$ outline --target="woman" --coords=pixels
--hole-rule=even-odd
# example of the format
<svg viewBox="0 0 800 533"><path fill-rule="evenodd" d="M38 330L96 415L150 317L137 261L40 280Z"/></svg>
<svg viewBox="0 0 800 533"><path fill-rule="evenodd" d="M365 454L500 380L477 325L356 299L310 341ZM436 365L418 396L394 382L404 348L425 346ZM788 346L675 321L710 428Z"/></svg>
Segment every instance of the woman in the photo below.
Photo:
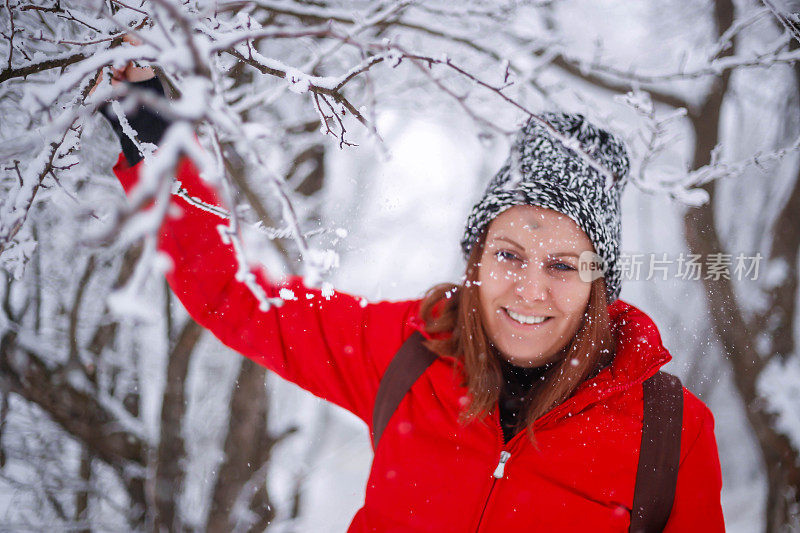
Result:
<svg viewBox="0 0 800 533"><path fill-rule="evenodd" d="M468 261L463 283L433 287L422 300L365 304L362 299L341 293L325 295L295 277L275 285L261 272L255 273L268 296L283 298L283 306L263 312L249 289L235 278L237 267L232 248L218 237L219 215L172 197L183 214L164 223L159 246L175 263L166 278L191 315L230 347L307 390L356 414L373 430L373 411L382 377L399 348L417 331L437 357L405 394L380 435L363 503L349 531L616 531L629 530L642 431L643 383L670 359L653 322L643 312L617 298L620 290L619 239L619 200L629 163L621 141L576 115L546 114L544 119L559 132L574 139L616 178L610 189L601 174L535 121L529 121L520 133L509 158L471 214L461 245ZM711 411L688 390L683 389L679 466L674 502L664 531L724 531L720 501L721 477ZM191 161L183 160L176 173L189 196L219 206L218 194L200 179ZM123 152L114 170L127 192L137 183L141 158L123 136ZM129 119L144 141L157 142L164 127L144 109ZM589 281L578 270L586 257L600 257L606 274Z"/></svg>

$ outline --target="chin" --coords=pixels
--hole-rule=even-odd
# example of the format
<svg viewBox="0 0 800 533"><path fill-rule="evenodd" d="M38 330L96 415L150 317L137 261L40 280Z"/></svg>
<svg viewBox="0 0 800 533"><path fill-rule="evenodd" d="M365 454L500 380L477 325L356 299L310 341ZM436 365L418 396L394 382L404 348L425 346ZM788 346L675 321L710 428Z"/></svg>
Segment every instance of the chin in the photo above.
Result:
<svg viewBox="0 0 800 533"><path fill-rule="evenodd" d="M511 364L521 367L527 367L532 368L542 366L550 361L545 358L539 357L517 357L507 356L506 359Z"/></svg>
<svg viewBox="0 0 800 533"><path fill-rule="evenodd" d="M535 367L544 365L552 360L552 356L546 356L539 352L535 353L525 352L521 350L515 350L511 347L507 347L511 349L503 349L502 347L498 346L503 358L510 363L522 367Z"/></svg>
<svg viewBox="0 0 800 533"><path fill-rule="evenodd" d="M534 368L540 366L535 360L514 358L508 357L505 359L509 363L518 367L527 368Z"/></svg>

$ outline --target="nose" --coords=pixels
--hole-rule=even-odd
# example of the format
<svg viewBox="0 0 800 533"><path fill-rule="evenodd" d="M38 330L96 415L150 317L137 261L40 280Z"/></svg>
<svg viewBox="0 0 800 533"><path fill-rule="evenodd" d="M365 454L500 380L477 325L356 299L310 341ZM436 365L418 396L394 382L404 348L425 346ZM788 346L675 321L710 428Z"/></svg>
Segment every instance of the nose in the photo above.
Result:
<svg viewBox="0 0 800 533"><path fill-rule="evenodd" d="M518 272L515 282L514 291L522 300L531 302L536 301L546 301L550 289L548 280L541 266L536 264L529 264Z"/></svg>

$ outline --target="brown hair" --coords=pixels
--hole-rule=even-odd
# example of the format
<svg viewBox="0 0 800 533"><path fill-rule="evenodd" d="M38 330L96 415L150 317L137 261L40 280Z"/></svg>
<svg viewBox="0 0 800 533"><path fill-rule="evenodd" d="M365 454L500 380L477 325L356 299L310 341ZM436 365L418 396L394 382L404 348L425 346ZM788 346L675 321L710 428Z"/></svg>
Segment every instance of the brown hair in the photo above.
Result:
<svg viewBox="0 0 800 533"><path fill-rule="evenodd" d="M434 339L426 341L426 346L437 354L453 356L463 361L465 372L464 386L469 390L469 401L458 420L462 423L484 416L497 405L503 384L500 354L492 344L485 329L479 309L478 272L487 232L485 231L473 247L467 262L466 274L461 284L446 283L437 285L428 290L421 304L421 316ZM532 429L534 421L570 397L582 382L592 377L613 360L615 353L615 341L608 312L605 280L601 277L592 282L588 302L581 325L573 338L562 351L561 355L545 373L542 380L523 399L517 430L528 429L530 439L535 443Z"/></svg>

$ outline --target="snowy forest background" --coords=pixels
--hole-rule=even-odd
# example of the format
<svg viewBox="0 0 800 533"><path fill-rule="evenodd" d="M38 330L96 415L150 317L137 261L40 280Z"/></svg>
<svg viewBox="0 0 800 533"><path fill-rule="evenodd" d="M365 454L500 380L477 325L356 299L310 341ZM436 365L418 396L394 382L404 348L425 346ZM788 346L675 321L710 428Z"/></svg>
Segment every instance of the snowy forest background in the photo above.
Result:
<svg viewBox="0 0 800 533"><path fill-rule="evenodd" d="M169 170L180 153L190 153L236 208L229 225L241 235L242 262L263 262L271 273L294 273L373 300L418 297L433 283L459 279L463 265L457 245L468 210L507 153L511 133L530 114L551 108L579 112L627 138L635 163L623 203L623 251L676 259L681 254L762 254L757 279L682 279L670 277L624 281L621 297L652 315L674 359L666 368L709 405L715 415L723 478L723 506L729 531L800 531L800 382L798 264L800 241L800 22L795 1L668 0L631 2L606 0L390 1L346 0L4 0L0 6L0 301L0 531L127 530L344 531L360 504L371 458L366 428L352 416L310 396L227 350L190 320L166 288L152 236L169 193ZM129 204L110 170L120 146L96 108L114 97L125 107L144 102L175 121L148 171L149 185ZM90 98L87 92L100 69L132 60L155 65L173 103L105 81ZM152 200L157 208L137 217L135 208ZM141 47L121 42L125 32L141 38ZM191 132L197 132L205 150L197 150Z"/></svg>

